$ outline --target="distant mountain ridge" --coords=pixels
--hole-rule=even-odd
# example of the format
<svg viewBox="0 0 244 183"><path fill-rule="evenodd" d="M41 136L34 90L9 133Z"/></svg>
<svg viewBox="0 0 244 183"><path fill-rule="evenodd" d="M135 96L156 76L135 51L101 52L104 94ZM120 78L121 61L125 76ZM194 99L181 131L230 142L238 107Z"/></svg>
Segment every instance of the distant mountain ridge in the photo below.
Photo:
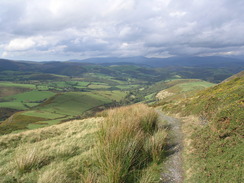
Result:
<svg viewBox="0 0 244 183"><path fill-rule="evenodd" d="M158 58L136 57L118 57L90 58L82 60L73 59L66 61L47 61L43 62L25 61L17 61L5 59L0 59L0 69L3 68L16 69L19 67L23 68L32 65L45 66L54 64L57 65L71 65L72 62L75 65L84 64L115 65L113 64L122 65L140 65L152 67L167 67L171 66L196 67L211 67L215 68L232 66L232 67L236 66L244 68L244 59L232 58L228 57L212 56L206 57L180 57Z"/></svg>
<svg viewBox="0 0 244 183"><path fill-rule="evenodd" d="M160 58L132 57L116 58L93 58L82 60L58 61L33 62L29 61L16 61L4 59L0 59L0 80L9 80L10 77L14 78L14 75L18 75L18 71L26 75L36 73L65 75L66 76L81 76L87 73L105 74L111 77L119 77L123 76L125 79L128 75L131 77L139 77L147 80L153 77L155 81L159 81L170 75L179 75L183 78L190 78L201 79L217 83L222 81L228 77L244 69L244 60L234 58L222 57L182 57Z"/></svg>
<svg viewBox="0 0 244 183"><path fill-rule="evenodd" d="M149 66L153 67L157 67L178 66L184 66L199 67L203 66L214 67L225 67L230 65L233 66L233 65L240 66L244 67L244 59L231 58L227 57L211 56L207 57L179 57L159 58L135 57L124 57L120 58L116 57L98 58L92 58L81 60L69 60L68 62L90 63L100 64L119 63L127 63L140 64Z"/></svg>

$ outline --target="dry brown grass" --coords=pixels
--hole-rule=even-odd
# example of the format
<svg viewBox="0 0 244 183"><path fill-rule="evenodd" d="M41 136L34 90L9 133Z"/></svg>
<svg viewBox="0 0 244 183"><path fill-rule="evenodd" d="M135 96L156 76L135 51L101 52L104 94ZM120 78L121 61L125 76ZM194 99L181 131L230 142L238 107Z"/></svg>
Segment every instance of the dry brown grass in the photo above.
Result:
<svg viewBox="0 0 244 183"><path fill-rule="evenodd" d="M71 181L67 176L65 171L63 168L62 170L62 166L58 167L58 168L54 166L53 168L51 165L50 169L48 169L41 174L40 175L38 178L38 179L37 183L66 183Z"/></svg>
<svg viewBox="0 0 244 183"><path fill-rule="evenodd" d="M111 183L128 182L135 182L138 177L134 172L145 166L151 159L156 160L160 153L159 151L162 150L161 145L159 142L162 136L158 134L153 136L156 131L157 133L157 113L152 109L143 104L137 104L130 106L122 107L113 109L103 113L106 117L105 122L101 126L101 130L99 133L99 141L97 151L97 156L99 164L100 169L104 177L103 182ZM150 144L151 141L153 145Z"/></svg>
<svg viewBox="0 0 244 183"><path fill-rule="evenodd" d="M16 181L27 182L61 182L70 182L64 180L69 180L70 176L74 179L74 183L81 179L79 169L82 164L83 159L89 159L92 153L91 149L94 148L96 133L98 129L98 125L104 118L89 118L91 119L77 120L69 122L40 129L37 129L19 133L0 136L0 182L12 182Z"/></svg>
<svg viewBox="0 0 244 183"><path fill-rule="evenodd" d="M43 166L47 165L49 161L49 158L41 154L40 154L39 150L35 147L34 148L28 149L20 153L16 153L16 156L14 160L16 165L17 170L22 174L28 172L29 172L33 169L38 169L42 167Z"/></svg>
<svg viewBox="0 0 244 183"><path fill-rule="evenodd" d="M161 129L156 132L155 133L154 135L150 137L144 147L146 152L148 152L149 155L148 155L153 161L154 162L160 162L161 159L164 154L164 150L166 145L166 139L168 134L166 130L165 129Z"/></svg>

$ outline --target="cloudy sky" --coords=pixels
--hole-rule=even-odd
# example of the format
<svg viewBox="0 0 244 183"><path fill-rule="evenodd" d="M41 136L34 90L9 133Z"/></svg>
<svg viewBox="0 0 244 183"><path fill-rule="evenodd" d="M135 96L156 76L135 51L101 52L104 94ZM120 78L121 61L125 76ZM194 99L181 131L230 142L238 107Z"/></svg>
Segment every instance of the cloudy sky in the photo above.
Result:
<svg viewBox="0 0 244 183"><path fill-rule="evenodd" d="M200 56L221 55L244 55L244 0L0 0L0 58L32 60L59 60L80 59L92 57L118 57L135 56L158 57L181 56L191 56L196 55Z"/></svg>

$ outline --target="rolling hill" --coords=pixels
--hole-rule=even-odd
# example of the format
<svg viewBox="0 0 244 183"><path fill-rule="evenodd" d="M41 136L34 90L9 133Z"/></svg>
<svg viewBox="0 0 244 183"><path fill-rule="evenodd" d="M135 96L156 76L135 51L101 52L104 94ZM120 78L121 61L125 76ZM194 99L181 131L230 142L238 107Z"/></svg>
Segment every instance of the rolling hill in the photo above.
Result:
<svg viewBox="0 0 244 183"><path fill-rule="evenodd" d="M5 110L12 109L7 111L21 109L26 111L17 112L13 114L2 122L0 125L0 135L20 131L26 131L24 130L39 128L55 124L75 118L80 118L87 111L95 110L99 107L104 106L110 104L114 101L120 101L125 95L125 93L118 91L107 91L85 92L69 92L56 94L52 92L44 91L32 91L16 95L17 100L4 103L2 102L0 106L3 106ZM27 104L18 101L28 100ZM41 104L39 101L40 100L44 101ZM29 108L24 108L27 106ZM36 103L37 100L39 103Z"/></svg>
<svg viewBox="0 0 244 183"><path fill-rule="evenodd" d="M133 57L123 58L92 58L84 60L73 60L65 62L54 61L50 62L38 62L16 61L0 59L0 76L1 80L13 80L18 78L20 80L29 80L34 77L39 80L46 79L49 77L59 77L51 74L62 75L72 77L77 76L81 77L88 73L104 74L105 75L120 78L123 76L123 78L134 77L138 79L142 79L148 81L158 81L171 77L170 73L176 73L183 78L204 79L213 82L219 82L236 73L244 69L244 61L241 59L222 57L183 57L159 58Z"/></svg>

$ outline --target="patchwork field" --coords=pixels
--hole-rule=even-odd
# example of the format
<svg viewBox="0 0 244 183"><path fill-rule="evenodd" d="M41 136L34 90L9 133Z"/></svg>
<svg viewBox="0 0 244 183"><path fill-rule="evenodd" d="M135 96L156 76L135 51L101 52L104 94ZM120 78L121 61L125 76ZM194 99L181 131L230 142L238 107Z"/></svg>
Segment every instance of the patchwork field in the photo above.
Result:
<svg viewBox="0 0 244 183"><path fill-rule="evenodd" d="M22 130L38 128L62 122L74 118L78 118L85 112L103 105L121 101L127 95L125 91L121 91L117 88L111 89L112 85L109 83L90 81L82 81L82 78L71 78L68 81L66 76L63 77L67 81L45 80L40 81L34 80L23 82L0 82L0 111L2 111L0 115L0 134L8 133L12 131L16 132ZM21 111L21 113L12 114L17 111Z"/></svg>
<svg viewBox="0 0 244 183"><path fill-rule="evenodd" d="M10 117L0 124L0 134L7 133L12 131L16 131L37 128L50 125L59 123L63 121L67 121L69 119L76 118L82 115L86 111L90 110L96 107L111 103L114 100L118 100L122 99L125 94L122 92L117 91L113 91L95 92L96 93L88 92L69 92L53 95L55 93L49 92L32 91L27 93L18 94L18 100L25 99L26 96L30 95L29 100L39 100L50 95L51 97L47 100L40 104L33 101L32 105L36 104L37 106L26 111L27 112L16 113ZM16 109L19 105L20 108L24 105L20 102L16 101L8 104L14 105ZM37 97L38 93L42 94ZM24 107L21 109L25 109Z"/></svg>

